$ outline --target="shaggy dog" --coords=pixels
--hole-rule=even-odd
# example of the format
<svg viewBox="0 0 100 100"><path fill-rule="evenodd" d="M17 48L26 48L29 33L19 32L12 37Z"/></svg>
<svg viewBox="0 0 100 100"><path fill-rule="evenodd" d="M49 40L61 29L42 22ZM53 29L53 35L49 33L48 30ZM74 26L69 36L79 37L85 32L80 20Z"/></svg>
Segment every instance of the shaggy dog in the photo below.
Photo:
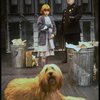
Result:
<svg viewBox="0 0 100 100"><path fill-rule="evenodd" d="M45 65L39 75L38 75L34 78L23 78L15 79L10 82L9 83L4 92L4 94L5 100L86 100L82 98L76 98L76 99L74 98L70 99L70 97L66 97L61 94L59 90L60 89L62 85L62 81L63 77L61 70L56 66L58 65L52 64L49 64Z"/></svg>

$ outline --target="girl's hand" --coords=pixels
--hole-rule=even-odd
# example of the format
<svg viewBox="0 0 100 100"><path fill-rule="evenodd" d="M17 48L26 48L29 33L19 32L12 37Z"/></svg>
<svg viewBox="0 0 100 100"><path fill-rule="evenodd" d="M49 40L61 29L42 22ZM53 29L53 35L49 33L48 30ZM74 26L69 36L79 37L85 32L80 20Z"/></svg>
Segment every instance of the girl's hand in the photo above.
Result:
<svg viewBox="0 0 100 100"><path fill-rule="evenodd" d="M51 38L54 38L54 34L51 34Z"/></svg>

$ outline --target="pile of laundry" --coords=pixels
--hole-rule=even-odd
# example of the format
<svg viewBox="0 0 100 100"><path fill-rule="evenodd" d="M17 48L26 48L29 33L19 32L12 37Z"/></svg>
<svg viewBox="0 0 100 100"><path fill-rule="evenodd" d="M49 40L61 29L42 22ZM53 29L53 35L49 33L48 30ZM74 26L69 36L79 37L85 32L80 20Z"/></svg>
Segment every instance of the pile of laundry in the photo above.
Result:
<svg viewBox="0 0 100 100"><path fill-rule="evenodd" d="M22 41L22 39L13 39L12 41L13 45L18 45L16 46L21 45L26 45L26 40Z"/></svg>
<svg viewBox="0 0 100 100"><path fill-rule="evenodd" d="M92 41L88 42L79 42L79 45L69 44L66 42L66 48L70 48L76 50L77 52L81 50L83 48L89 48L96 47L100 44L99 43L98 41Z"/></svg>

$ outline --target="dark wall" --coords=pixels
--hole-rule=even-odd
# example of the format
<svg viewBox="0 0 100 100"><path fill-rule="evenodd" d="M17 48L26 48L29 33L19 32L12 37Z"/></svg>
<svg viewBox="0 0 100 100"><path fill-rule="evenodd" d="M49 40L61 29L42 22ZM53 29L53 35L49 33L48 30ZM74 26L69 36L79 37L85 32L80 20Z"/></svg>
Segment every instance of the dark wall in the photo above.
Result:
<svg viewBox="0 0 100 100"><path fill-rule="evenodd" d="M4 52L6 51L6 35L7 37L6 32L6 0L1 0L1 19L0 17L1 21L1 37L0 35L1 41L1 51Z"/></svg>
<svg viewBox="0 0 100 100"><path fill-rule="evenodd" d="M99 35L98 30L98 26L99 22L98 24L99 20L98 22L98 15L99 11L98 8L99 10L98 5L99 5L98 0L94 0L94 9L95 21L95 27L94 25L95 29L95 34L96 40L100 40L97 38L99 38L98 33Z"/></svg>

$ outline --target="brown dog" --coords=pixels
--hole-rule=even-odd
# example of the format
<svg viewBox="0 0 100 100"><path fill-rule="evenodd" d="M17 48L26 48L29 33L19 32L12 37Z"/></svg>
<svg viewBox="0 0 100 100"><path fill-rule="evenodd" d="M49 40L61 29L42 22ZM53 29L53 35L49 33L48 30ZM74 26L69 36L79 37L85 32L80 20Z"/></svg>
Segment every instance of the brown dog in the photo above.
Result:
<svg viewBox="0 0 100 100"><path fill-rule="evenodd" d="M52 64L47 64L47 66L46 64L42 70L39 75L34 78L21 78L12 80L8 85L4 92L5 99L8 100L86 100L82 98L78 99L78 98L76 99L72 99L74 98L70 99L69 97L65 97L60 93L59 89L61 88L62 84L62 80L63 78L61 70L56 66L58 65Z"/></svg>
<svg viewBox="0 0 100 100"><path fill-rule="evenodd" d="M31 67L38 66L38 58L36 58L36 57L32 55L32 51L26 51L26 67Z"/></svg>

